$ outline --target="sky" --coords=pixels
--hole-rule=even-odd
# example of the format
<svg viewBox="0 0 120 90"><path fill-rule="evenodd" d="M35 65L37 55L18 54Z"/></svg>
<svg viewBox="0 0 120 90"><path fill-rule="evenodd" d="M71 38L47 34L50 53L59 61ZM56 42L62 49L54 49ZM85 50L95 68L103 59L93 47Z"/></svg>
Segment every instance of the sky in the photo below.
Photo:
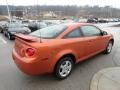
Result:
<svg viewBox="0 0 120 90"><path fill-rule="evenodd" d="M96 5L103 6L107 6L108 5L113 7L120 8L120 0L7 0L8 4L11 5L36 5L38 1L39 6L40 5L74 5L81 6L88 5L92 6ZM6 0L0 0L0 5L6 5Z"/></svg>

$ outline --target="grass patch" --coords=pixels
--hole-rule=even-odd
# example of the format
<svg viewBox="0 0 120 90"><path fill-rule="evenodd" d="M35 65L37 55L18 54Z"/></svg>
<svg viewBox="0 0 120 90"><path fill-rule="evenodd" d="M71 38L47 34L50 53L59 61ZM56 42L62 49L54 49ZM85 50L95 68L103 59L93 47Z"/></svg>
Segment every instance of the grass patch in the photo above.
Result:
<svg viewBox="0 0 120 90"><path fill-rule="evenodd" d="M0 21L5 21L9 19L4 16L0 15Z"/></svg>
<svg viewBox="0 0 120 90"><path fill-rule="evenodd" d="M63 18L58 17L43 17L39 16L37 17L29 17L29 19L34 20L59 20Z"/></svg>

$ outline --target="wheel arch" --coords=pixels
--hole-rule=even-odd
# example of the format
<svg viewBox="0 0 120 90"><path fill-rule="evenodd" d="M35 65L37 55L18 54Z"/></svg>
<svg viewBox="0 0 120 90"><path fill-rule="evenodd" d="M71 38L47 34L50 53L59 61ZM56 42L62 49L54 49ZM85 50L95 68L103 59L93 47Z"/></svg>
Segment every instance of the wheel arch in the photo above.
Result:
<svg viewBox="0 0 120 90"><path fill-rule="evenodd" d="M59 58L57 62L59 62L62 58L67 57L71 57L72 58L74 63L76 63L76 59L75 55L72 54L72 53L68 53L64 55Z"/></svg>
<svg viewBox="0 0 120 90"><path fill-rule="evenodd" d="M112 41L113 46L114 44L114 39L112 38L108 41Z"/></svg>
<svg viewBox="0 0 120 90"><path fill-rule="evenodd" d="M61 59L68 56L71 57L72 57L74 65L76 62L76 58L75 54L71 52L66 52L68 53L62 53L57 59L56 57L56 61L54 65L53 72L55 71L56 66Z"/></svg>

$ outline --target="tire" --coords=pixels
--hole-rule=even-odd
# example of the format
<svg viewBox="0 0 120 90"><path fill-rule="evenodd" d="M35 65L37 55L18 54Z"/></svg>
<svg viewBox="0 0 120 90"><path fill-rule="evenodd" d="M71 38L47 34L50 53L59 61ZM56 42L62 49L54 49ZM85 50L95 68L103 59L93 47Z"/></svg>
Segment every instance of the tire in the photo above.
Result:
<svg viewBox="0 0 120 90"><path fill-rule="evenodd" d="M3 31L4 36L7 37L6 32L7 31Z"/></svg>
<svg viewBox="0 0 120 90"><path fill-rule="evenodd" d="M9 40L12 40L12 37L10 33L8 31L7 36Z"/></svg>
<svg viewBox="0 0 120 90"><path fill-rule="evenodd" d="M110 54L112 50L113 44L112 40L111 42L110 40L105 50L105 54Z"/></svg>
<svg viewBox="0 0 120 90"><path fill-rule="evenodd" d="M4 30L0 29L0 33L3 33L3 31Z"/></svg>
<svg viewBox="0 0 120 90"><path fill-rule="evenodd" d="M3 30L0 32L3 33Z"/></svg>
<svg viewBox="0 0 120 90"><path fill-rule="evenodd" d="M65 58L61 58L59 62L58 60L58 64L57 62L54 73L56 77L56 78L60 79L64 79L68 77L70 75L74 65L73 59L70 57L63 57Z"/></svg>

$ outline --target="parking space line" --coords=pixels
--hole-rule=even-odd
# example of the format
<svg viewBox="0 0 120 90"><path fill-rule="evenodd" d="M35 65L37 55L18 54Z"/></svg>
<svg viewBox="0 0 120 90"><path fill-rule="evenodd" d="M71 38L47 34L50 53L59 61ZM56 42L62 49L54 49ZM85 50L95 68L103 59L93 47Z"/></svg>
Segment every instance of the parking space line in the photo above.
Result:
<svg viewBox="0 0 120 90"><path fill-rule="evenodd" d="M1 41L5 44L7 44L7 41L5 40L0 36Z"/></svg>

